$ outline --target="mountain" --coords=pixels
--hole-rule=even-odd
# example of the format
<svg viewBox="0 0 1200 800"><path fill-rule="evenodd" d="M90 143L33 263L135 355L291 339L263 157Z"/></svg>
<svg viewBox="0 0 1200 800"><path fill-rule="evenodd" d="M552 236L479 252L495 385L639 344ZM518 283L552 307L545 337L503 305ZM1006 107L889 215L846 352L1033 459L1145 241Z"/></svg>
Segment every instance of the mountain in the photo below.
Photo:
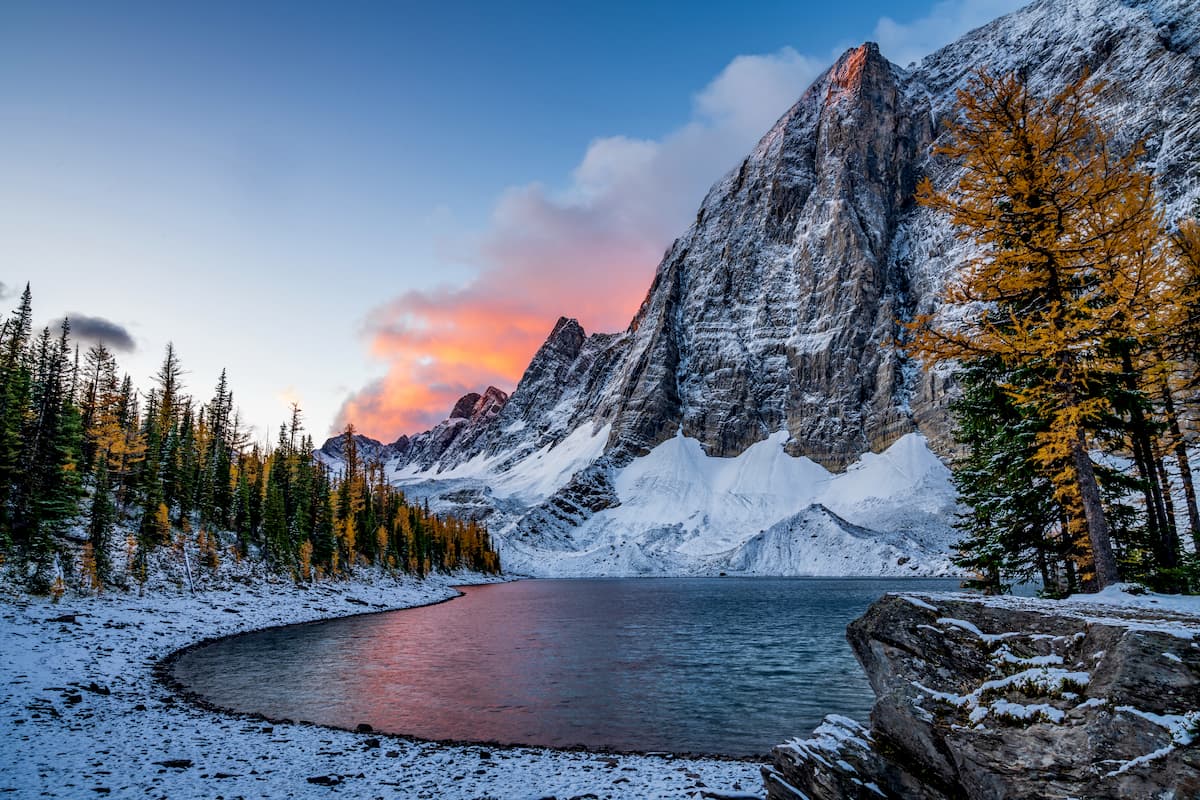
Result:
<svg viewBox="0 0 1200 800"><path fill-rule="evenodd" d="M1041 0L976 30L907 69L891 64L871 42L848 51L809 87L749 154L708 192L690 228L668 248L642 304L625 332L587 335L575 320L560 318L509 398L497 389L461 399L448 419L429 431L378 450L396 480L437 507L487 517L508 568L538 574L628 574L746 572L779 574L944 573L955 505L947 469L932 453L948 451L946 400L952 389L943 374L924 375L892 346L904 319L935 309L942 285L968 252L944 220L913 204L913 189L923 175L942 188L954 183L960 167L930 154L967 78L981 66L996 72L1022 69L1039 92L1056 90L1086 69L1104 86L1098 110L1126 145L1143 138L1168 214L1177 217L1200 192L1200 7L1192 0Z"/></svg>

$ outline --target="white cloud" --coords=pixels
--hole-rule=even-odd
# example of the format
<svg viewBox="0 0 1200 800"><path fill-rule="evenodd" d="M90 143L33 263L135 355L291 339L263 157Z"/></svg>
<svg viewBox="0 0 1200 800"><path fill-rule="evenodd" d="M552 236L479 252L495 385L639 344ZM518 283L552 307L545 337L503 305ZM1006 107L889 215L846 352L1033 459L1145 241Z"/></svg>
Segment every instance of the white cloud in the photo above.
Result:
<svg viewBox="0 0 1200 800"><path fill-rule="evenodd" d="M822 61L785 48L775 53L737 56L710 83L694 96L691 120L656 141L617 136L593 139L564 189L556 190L536 183L511 189L498 200L490 228L482 237L480 262L484 268L535 279L556 282L553 275L576 263L600 270L622 291L613 293L620 307L601 307L592 299L573 308L563 301L562 313L579 314L586 325L609 327L626 322L632 311L629 298L641 295L627 290L628 285L644 286L664 246L684 228L708 186L723 172L735 165L779 116L790 107L823 67Z"/></svg>
<svg viewBox="0 0 1200 800"><path fill-rule="evenodd" d="M1027 5L1030 0L941 0L926 16L903 24L888 17L881 18L876 25L873 36L885 56L895 63L905 66L954 41L964 34L997 18Z"/></svg>
<svg viewBox="0 0 1200 800"><path fill-rule="evenodd" d="M789 46L775 53L764 55L741 55L734 58L694 99L694 106L699 117L709 120L713 125L728 125L751 136L761 136L772 123L797 100L800 92L829 64L829 60L802 55Z"/></svg>

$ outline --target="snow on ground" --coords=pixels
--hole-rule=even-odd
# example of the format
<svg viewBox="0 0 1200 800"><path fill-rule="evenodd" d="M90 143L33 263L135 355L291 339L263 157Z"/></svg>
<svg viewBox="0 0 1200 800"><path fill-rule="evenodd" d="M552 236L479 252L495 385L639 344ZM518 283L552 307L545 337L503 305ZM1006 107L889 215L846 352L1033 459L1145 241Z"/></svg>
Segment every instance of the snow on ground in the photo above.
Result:
<svg viewBox="0 0 1200 800"><path fill-rule="evenodd" d="M1122 606L1155 612L1166 611L1184 615L1200 616L1200 595L1172 595L1141 591L1134 593L1130 584L1115 584L1097 593L1091 594L1075 594L1066 601L1075 604L1110 606Z"/></svg>
<svg viewBox="0 0 1200 800"><path fill-rule="evenodd" d="M708 759L598 754L578 751L433 744L376 734L356 734L304 724L274 724L206 711L179 700L153 677L154 664L170 653L196 641L270 626L441 601L457 594L451 584L478 581L479 576L441 577L420 581L378 576L371 580L301 587L266 581L191 594L160 587L140 597L129 592L51 602L19 596L0 597L0 794L6 797L121 798L351 797L356 798L521 798L592 796L599 798L698 798L705 790L759 791L758 764Z"/></svg>
<svg viewBox="0 0 1200 800"><path fill-rule="evenodd" d="M1062 600L1009 596L987 596L969 593L924 593L899 595L911 603L936 610L939 599L978 603L1020 611L1024 610L1078 619L1090 624L1102 624L1138 630L1163 632L1200 646L1200 595L1170 595L1148 592L1130 584L1115 584L1098 593L1073 595ZM975 633L989 643L1023 634L1019 632L984 634L972 625ZM938 621L966 628L970 624L960 620L947 619Z"/></svg>
<svg viewBox="0 0 1200 800"><path fill-rule="evenodd" d="M833 474L808 458L786 454L787 432L778 432L731 458L707 456L698 441L678 434L620 470L613 479L620 504L596 514L551 546L507 537L505 530L495 530L506 568L542 576L739 573L773 575L940 575L954 572L948 557L955 535L951 527L956 502L948 468L929 450L921 434L907 434L881 454L867 454L843 473Z"/></svg>

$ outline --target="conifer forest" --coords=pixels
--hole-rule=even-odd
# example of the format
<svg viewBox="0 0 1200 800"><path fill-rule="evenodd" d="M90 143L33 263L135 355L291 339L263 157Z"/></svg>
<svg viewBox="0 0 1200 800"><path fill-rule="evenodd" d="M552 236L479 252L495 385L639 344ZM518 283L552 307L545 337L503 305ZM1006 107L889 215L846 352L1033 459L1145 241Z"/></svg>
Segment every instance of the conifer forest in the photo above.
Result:
<svg viewBox="0 0 1200 800"><path fill-rule="evenodd" d="M72 340L69 318L57 329L32 330L32 288L26 286L17 306L0 325L0 560L30 592L60 595L69 588L98 593L107 587L134 588L148 579L155 554L176 555L186 570L215 570L224 559L260 561L268 570L305 582L353 575L360 566L375 565L391 572L421 575L465 569L494 574L501 568L485 526L475 521L434 514L426 507L410 503L388 481L381 464L359 458L352 425L344 433L344 467L334 470L318 459L297 406L273 443L252 442L235 409L233 393L222 371L209 400L201 403L185 392L181 360L169 344L151 388L139 391L103 342L83 349ZM198 563L190 563L188 550L198 552Z"/></svg>

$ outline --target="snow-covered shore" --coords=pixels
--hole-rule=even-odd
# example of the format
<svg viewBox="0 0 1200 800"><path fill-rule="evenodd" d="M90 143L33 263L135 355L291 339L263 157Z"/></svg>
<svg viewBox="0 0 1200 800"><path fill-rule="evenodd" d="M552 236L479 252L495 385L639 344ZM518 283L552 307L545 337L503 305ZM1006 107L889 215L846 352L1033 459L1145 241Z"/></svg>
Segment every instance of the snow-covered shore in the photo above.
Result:
<svg viewBox="0 0 1200 800"><path fill-rule="evenodd" d="M455 596L453 585L485 581L479 575L398 580L386 577L302 588L286 583L225 587L195 595L163 588L145 594L117 593L87 598L66 598L57 604L38 598L5 595L0 601L0 795L16 798L50 797L225 798L250 797L461 798L688 798L755 795L762 791L756 763L710 759L614 755L583 752L426 743L378 734L358 734L304 724L273 724L206 711L179 699L153 676L156 663L171 653L200 640L271 626L437 602Z"/></svg>

